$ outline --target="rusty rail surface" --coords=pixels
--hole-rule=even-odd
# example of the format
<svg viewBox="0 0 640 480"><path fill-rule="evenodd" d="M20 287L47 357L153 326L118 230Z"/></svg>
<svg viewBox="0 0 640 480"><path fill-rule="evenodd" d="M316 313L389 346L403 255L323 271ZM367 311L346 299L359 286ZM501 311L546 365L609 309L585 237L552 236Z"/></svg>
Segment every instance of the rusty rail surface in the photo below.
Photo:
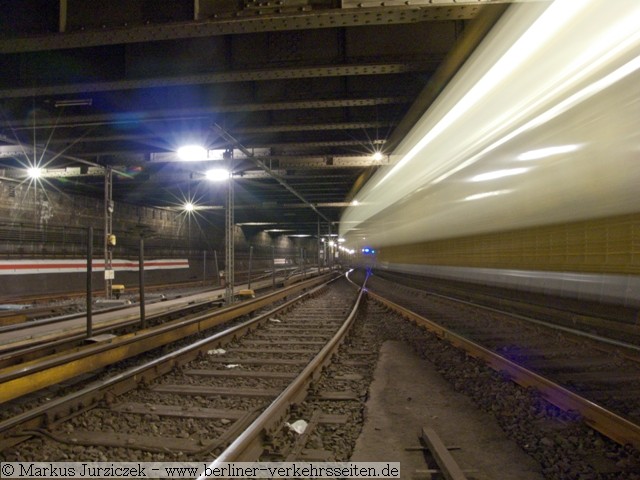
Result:
<svg viewBox="0 0 640 480"><path fill-rule="evenodd" d="M305 368L300 374L246 430L217 457L215 461L208 465L210 470L218 467L220 463L239 461L256 461L262 452L263 438L270 432L278 427L284 419L291 404L301 402L306 396L312 382L319 378L324 367L329 364L333 355L346 337L349 330L355 321L359 307L363 299L364 288L361 288L352 309L344 323L332 338ZM210 478L202 474L198 479Z"/></svg>
<svg viewBox="0 0 640 480"><path fill-rule="evenodd" d="M55 354L22 364L5 368L0 371L0 404L39 390L48 386L55 385L78 375L96 370L103 367L209 329L228 321L256 311L286 297L318 285L326 281L332 275L324 275L246 302L187 319L179 319L157 326L114 338L106 342L85 346L72 351Z"/></svg>
<svg viewBox="0 0 640 480"><path fill-rule="evenodd" d="M482 360L496 371L506 372L513 381L524 387L532 387L539 391L542 397L554 405L566 411L576 411L582 416L585 423L614 441L622 445L631 444L635 449L640 449L640 426L565 388L471 341L371 291L367 291L367 296L420 326L430 331L455 346L464 350L474 357Z"/></svg>
<svg viewBox="0 0 640 480"><path fill-rule="evenodd" d="M135 388L142 383L149 383L170 371L177 366L186 364L211 349L229 342L257 328L273 316L290 309L299 301L317 294L335 279L325 277L323 283L317 285L317 279L313 288L308 286L309 290L269 311L237 325L187 346L136 367L131 368L108 379L93 384L78 391L51 401L0 423L0 451L11 446L22 442L30 437L29 432L57 424L94 407L104 399L108 401ZM286 294L291 295L291 289Z"/></svg>

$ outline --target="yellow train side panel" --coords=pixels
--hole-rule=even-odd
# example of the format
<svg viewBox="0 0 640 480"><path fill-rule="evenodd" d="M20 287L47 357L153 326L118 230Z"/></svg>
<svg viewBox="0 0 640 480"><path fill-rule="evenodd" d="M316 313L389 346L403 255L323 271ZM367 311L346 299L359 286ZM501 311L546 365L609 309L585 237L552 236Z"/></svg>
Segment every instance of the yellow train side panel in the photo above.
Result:
<svg viewBox="0 0 640 480"><path fill-rule="evenodd" d="M551 271L566 271L640 275L640 213L532 228L387 247L379 249L378 260L391 263L437 265Z"/></svg>

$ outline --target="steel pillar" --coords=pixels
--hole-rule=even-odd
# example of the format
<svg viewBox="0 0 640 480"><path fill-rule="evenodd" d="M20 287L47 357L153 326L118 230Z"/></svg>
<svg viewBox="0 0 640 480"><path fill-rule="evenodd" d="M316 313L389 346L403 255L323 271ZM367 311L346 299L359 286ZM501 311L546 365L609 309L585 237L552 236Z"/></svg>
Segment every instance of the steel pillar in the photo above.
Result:
<svg viewBox="0 0 640 480"><path fill-rule="evenodd" d="M114 274L112 266L113 254L113 246L109 246L109 237L112 233L113 221L112 217L114 209L114 203L112 199L112 189L113 185L112 178L112 169L108 166L105 172L104 205L104 268L105 290L105 299L111 299L112 289Z"/></svg>
<svg viewBox="0 0 640 480"><path fill-rule="evenodd" d="M229 178L227 188L227 202L225 214L225 259L226 281L225 293L226 305L231 305L234 300L234 272L235 268L234 261L234 185L232 177L232 169L233 161L231 157L229 168Z"/></svg>

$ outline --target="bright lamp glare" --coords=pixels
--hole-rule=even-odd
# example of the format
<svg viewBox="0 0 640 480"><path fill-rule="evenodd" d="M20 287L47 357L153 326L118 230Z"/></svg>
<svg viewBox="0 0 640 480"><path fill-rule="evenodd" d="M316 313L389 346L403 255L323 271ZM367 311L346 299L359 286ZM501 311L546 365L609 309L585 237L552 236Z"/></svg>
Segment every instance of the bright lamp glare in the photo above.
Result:
<svg viewBox="0 0 640 480"><path fill-rule="evenodd" d="M192 212L195 208L194 204L190 202L186 202L188 203L185 203L184 207L183 207L186 212Z"/></svg>
<svg viewBox="0 0 640 480"><path fill-rule="evenodd" d="M42 173L42 169L41 169L37 167L31 167L27 169L28 176L33 179L37 179L41 177Z"/></svg>
<svg viewBox="0 0 640 480"><path fill-rule="evenodd" d="M211 181L224 181L230 178L230 172L225 169L216 168L209 170L205 173L207 179Z"/></svg>
<svg viewBox="0 0 640 480"><path fill-rule="evenodd" d="M380 161L383 159L383 155L380 151L376 151L372 156L372 159L376 161Z"/></svg>
<svg viewBox="0 0 640 480"><path fill-rule="evenodd" d="M177 154L180 160L187 161L192 161L203 160L207 159L207 151L204 147L197 145L189 145L181 147L177 150Z"/></svg>

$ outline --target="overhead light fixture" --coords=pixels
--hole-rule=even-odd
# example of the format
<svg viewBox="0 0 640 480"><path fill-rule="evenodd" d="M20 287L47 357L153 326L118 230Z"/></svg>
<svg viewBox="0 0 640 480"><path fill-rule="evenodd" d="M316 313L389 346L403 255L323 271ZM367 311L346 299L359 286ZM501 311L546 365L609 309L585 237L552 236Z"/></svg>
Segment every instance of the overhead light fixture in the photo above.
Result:
<svg viewBox="0 0 640 480"><path fill-rule="evenodd" d="M194 204L190 202L188 202L184 204L184 211L188 212L192 212L195 208Z"/></svg>
<svg viewBox="0 0 640 480"><path fill-rule="evenodd" d="M199 145L187 145L181 147L177 150L177 154L179 159L185 161L192 161L207 160L207 149Z"/></svg>
<svg viewBox="0 0 640 480"><path fill-rule="evenodd" d="M229 179L231 175L228 170L219 168L214 168L216 169L211 169L205 172L205 175L208 180L217 182L224 181Z"/></svg>
<svg viewBox="0 0 640 480"><path fill-rule="evenodd" d="M381 151L377 151L372 155L372 159L375 161L381 161L384 157L384 156Z"/></svg>
<svg viewBox="0 0 640 480"><path fill-rule="evenodd" d="M37 179L41 177L43 173L42 169L37 167L31 167L27 169L27 173L29 177L33 179Z"/></svg>

